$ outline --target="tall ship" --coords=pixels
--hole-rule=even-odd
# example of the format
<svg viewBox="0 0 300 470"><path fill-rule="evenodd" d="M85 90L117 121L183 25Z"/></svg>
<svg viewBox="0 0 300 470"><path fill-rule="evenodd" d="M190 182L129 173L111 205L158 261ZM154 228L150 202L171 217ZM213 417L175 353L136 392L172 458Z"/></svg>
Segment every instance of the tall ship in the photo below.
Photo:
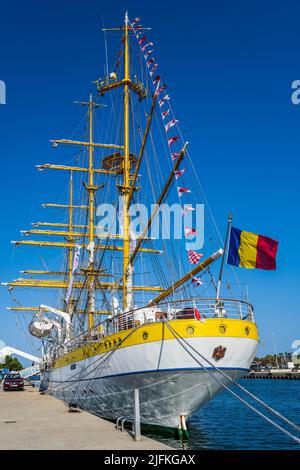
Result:
<svg viewBox="0 0 300 470"><path fill-rule="evenodd" d="M36 264L21 272L22 276L6 284L16 304L9 308L19 314L30 313L29 331L40 343L42 384L48 393L70 405L111 420L124 416L131 417L134 411L134 390L139 389L141 424L176 429L183 428L192 415L234 379L242 377L249 369L255 355L259 339L252 306L234 278L232 282L225 277L233 275L226 262L230 216L225 242L221 238L202 190L195 162L205 161L182 137L181 124L174 114L172 92L162 80L150 29L142 25L140 17L130 21L127 12L122 27L104 29L106 60L103 77L94 81L95 91L86 100L75 102L81 107L83 118L75 134L52 140L56 162L37 165L39 171L56 171L57 179L53 184L57 200L41 204L50 212L47 221L33 222L30 229L22 231L22 238L12 244L31 248L30 261ZM109 41L114 44L117 54L109 56ZM34 296L28 293L29 288L34 289Z"/></svg>

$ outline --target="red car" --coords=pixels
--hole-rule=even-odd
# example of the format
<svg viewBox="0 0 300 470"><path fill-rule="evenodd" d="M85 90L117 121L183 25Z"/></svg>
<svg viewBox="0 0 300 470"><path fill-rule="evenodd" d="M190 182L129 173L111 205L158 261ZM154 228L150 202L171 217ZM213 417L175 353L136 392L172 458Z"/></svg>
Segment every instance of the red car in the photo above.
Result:
<svg viewBox="0 0 300 470"><path fill-rule="evenodd" d="M20 390L23 391L24 389L24 381L20 374L7 374L3 380L2 387L4 391Z"/></svg>

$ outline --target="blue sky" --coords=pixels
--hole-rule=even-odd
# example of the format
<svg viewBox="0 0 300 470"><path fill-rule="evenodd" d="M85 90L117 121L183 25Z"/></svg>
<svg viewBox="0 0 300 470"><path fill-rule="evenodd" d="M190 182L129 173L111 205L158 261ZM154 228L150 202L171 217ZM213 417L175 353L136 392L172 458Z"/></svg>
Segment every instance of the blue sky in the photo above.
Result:
<svg viewBox="0 0 300 470"><path fill-rule="evenodd" d="M300 107L291 103L291 82L300 78L300 33L299 26L300 4L296 1L263 0L185 1L180 5L170 1L160 2L116 1L112 4L92 0L39 2L30 0L1 4L0 54L0 78L7 84L7 104L0 107L0 137L2 224L0 236L1 253L0 278L6 280L17 277L18 270L28 267L29 255L21 255L11 247L10 240L19 239L19 230L29 227L30 222L46 216L38 204L55 197L60 180L54 180L53 174L40 178L33 165L53 160L49 139L71 133L81 116L71 103L75 99L84 99L92 88L91 81L102 74L104 59L103 37L100 31L103 17L106 26L119 26L123 20L124 10L128 8L130 17L141 16L144 24L152 27L151 36L155 42L161 73L169 86L173 107L180 116L181 128L190 144L190 150L209 203L220 228L224 233L228 211L233 211L235 227L279 239L278 266L277 272L238 269L240 281L247 282L261 334L260 354L273 352L272 335L274 331L278 351L291 350L292 340L300 339L298 295L300 267L299 232L299 166ZM28 345L12 314L4 310L12 302L3 287L0 294L0 338L10 344L28 349Z"/></svg>

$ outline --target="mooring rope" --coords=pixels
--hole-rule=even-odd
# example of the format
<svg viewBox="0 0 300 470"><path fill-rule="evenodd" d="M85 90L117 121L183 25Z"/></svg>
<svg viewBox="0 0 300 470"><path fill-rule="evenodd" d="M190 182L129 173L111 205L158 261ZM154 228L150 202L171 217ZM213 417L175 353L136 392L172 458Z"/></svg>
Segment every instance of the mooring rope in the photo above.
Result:
<svg viewBox="0 0 300 470"><path fill-rule="evenodd" d="M260 399L255 395L249 391L232 378L221 369L219 368L208 359L205 357L190 344L182 337L181 338L185 344L186 344L197 354L211 366L232 383L235 385L245 393L275 415L300 432L300 427L294 423L277 411L275 410ZM178 332L176 333L180 336ZM170 328L174 328L170 326Z"/></svg>
<svg viewBox="0 0 300 470"><path fill-rule="evenodd" d="M178 342L195 361L199 365L217 382L230 393L241 402L250 409L272 425L292 439L300 445L300 439L288 431L271 419L258 410L237 394L226 385L213 374L211 374L208 368L202 363L182 344L181 340L209 364L216 370L244 391L254 399L264 406L277 416L298 430L300 428L294 423L293 423L278 412L270 407L250 392L249 392L241 386L233 379L225 373L218 368L194 348L186 341L181 336L166 320L166 324L169 330L173 335Z"/></svg>

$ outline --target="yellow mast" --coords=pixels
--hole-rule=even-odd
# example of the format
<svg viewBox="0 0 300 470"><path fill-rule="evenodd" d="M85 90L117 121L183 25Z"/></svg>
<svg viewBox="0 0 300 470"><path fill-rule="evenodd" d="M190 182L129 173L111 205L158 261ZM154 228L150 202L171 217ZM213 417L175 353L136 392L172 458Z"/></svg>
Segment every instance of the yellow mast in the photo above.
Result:
<svg viewBox="0 0 300 470"><path fill-rule="evenodd" d="M129 87L131 80L130 81L129 60L129 23L127 11L125 15L124 40L124 68L125 72L124 77L124 159L123 182L123 258L123 308L127 309L127 283L130 254L130 237L129 230L130 220L128 206L130 190L130 155L129 138L130 140L129 131Z"/></svg>
<svg viewBox="0 0 300 470"><path fill-rule="evenodd" d="M69 193L69 223L68 225L69 233L72 234L73 230L73 173L71 170L70 174ZM69 250L68 263L68 273L69 281L70 283L72 277L73 259L73 250L70 246ZM74 242L74 240L71 235L68 241L70 242Z"/></svg>
<svg viewBox="0 0 300 470"><path fill-rule="evenodd" d="M73 204L73 171L70 171L69 194L69 222L68 227L70 235L71 234L67 241L74 244L74 239L72 235L73 231L73 211L74 213ZM68 274L69 284L70 286L73 274L73 248L69 246L68 251ZM74 304L73 299L71 294L67 306L67 310L71 319L73 312L73 306ZM67 338L71 338L71 322L66 328L68 329L67 334Z"/></svg>
<svg viewBox="0 0 300 470"><path fill-rule="evenodd" d="M89 175L89 183L86 187L89 197L89 262L87 274L88 278L88 325L89 329L93 328L94 324L94 320L95 300L95 290L94 285L95 281L94 270L94 253L95 249L94 240L94 201L95 191L99 188L94 185L94 157L93 134L93 104L94 106L91 93L88 106L89 110L89 169L88 167Z"/></svg>
<svg viewBox="0 0 300 470"><path fill-rule="evenodd" d="M142 99L146 98L146 93L144 89L141 90L139 85L132 81L130 75L129 32L132 28L129 23L128 15L126 11L124 25L120 28L113 28L103 29L103 31L116 31L120 29L124 31L123 41L124 45L124 78L118 81L111 82L98 80L96 81L99 94L102 96L107 92L122 86L124 87L123 98L124 127L123 164L122 172L123 174L123 186L118 186L122 196L123 210L123 294L123 306L124 310L129 309L129 289L133 291L131 278L132 274L132 265L130 262L130 225L129 206L133 191L137 189L134 184L131 184L131 178L133 175L136 182L137 172L131 176L130 169L130 137L129 114L130 104L129 106L130 89ZM148 133L156 100L155 100L150 113L151 115L147 126L139 160L140 163ZM139 28L145 30L150 28Z"/></svg>
<svg viewBox="0 0 300 470"><path fill-rule="evenodd" d="M89 185L88 189L89 193L89 237L90 243L93 242L94 230L94 192L96 188L94 186L94 169L93 158L94 154L93 139L93 105L92 96L90 93L89 108L89 166Z"/></svg>

